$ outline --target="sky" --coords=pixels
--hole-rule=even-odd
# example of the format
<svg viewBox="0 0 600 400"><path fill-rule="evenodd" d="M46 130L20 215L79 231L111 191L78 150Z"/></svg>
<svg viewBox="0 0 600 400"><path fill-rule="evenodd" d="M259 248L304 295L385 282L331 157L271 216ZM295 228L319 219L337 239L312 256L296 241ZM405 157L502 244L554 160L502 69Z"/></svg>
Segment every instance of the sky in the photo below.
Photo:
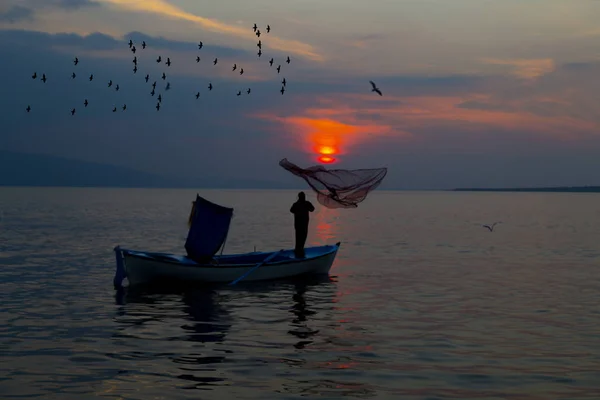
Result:
<svg viewBox="0 0 600 400"><path fill-rule="evenodd" d="M0 6L0 82L4 96L0 96L0 150L46 154L129 167L166 176L197 176L290 182L298 179L277 165L283 157L302 167L321 164L328 168L389 168L383 187L403 189L447 189L457 187L600 185L600 0L372 0L368 2L344 0L259 0L249 1L167 0L4 0ZM383 97L371 91L371 79L381 89ZM261 33L260 39L251 29L255 22ZM127 44L132 38L137 51L135 55ZM163 97L160 110L155 109L159 93ZM138 72L133 72L133 57L137 57ZM282 79L286 78L286 91L281 95ZM47 83L40 82L40 74L47 74ZM153 81L157 82L154 98L151 94Z"/></svg>

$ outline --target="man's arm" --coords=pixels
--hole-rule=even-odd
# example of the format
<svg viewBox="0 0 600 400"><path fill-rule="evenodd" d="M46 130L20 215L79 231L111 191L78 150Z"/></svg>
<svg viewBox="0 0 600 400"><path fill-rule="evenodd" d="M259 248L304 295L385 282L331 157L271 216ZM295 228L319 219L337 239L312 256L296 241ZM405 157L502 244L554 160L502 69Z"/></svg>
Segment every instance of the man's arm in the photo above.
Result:
<svg viewBox="0 0 600 400"><path fill-rule="evenodd" d="M313 212L315 209L312 203L311 202L307 202L308 204L308 210L311 212Z"/></svg>

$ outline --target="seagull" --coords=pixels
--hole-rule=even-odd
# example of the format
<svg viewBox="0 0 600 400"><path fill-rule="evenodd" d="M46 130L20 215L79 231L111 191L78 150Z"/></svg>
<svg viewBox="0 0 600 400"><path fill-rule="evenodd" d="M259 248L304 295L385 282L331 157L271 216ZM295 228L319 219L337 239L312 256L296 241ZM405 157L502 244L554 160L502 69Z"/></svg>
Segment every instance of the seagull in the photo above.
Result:
<svg viewBox="0 0 600 400"><path fill-rule="evenodd" d="M271 25L267 25L266 31L268 32L266 33L269 33L271 29L270 26Z"/></svg>
<svg viewBox="0 0 600 400"><path fill-rule="evenodd" d="M170 58L167 58L167 60L166 65L170 67L171 63Z"/></svg>
<svg viewBox="0 0 600 400"><path fill-rule="evenodd" d="M200 41L198 46L199 50L202 49L203 45L203 43L204 42Z"/></svg>
<svg viewBox="0 0 600 400"><path fill-rule="evenodd" d="M149 80L149 75L148 73L145 77L145 82L147 83Z"/></svg>
<svg viewBox="0 0 600 400"><path fill-rule="evenodd" d="M71 111L72 117L74 115L76 111L74 107Z"/></svg>
<svg viewBox="0 0 600 400"><path fill-rule="evenodd" d="M274 61L274 60L272 57L271 60L269 62L270 66L272 66Z"/></svg>
<svg viewBox="0 0 600 400"><path fill-rule="evenodd" d="M30 112L31 110L31 108L29 104L26 109L27 112Z"/></svg>
<svg viewBox="0 0 600 400"><path fill-rule="evenodd" d="M163 71L162 78L164 81L166 79L166 75Z"/></svg>
<svg viewBox="0 0 600 400"><path fill-rule="evenodd" d="M286 86L286 80L285 77L282 81L283 86Z"/></svg>
<svg viewBox="0 0 600 400"><path fill-rule="evenodd" d="M111 79L108 84L109 89L111 87L113 83Z"/></svg>
<svg viewBox="0 0 600 400"><path fill-rule="evenodd" d="M256 32L257 31L257 27L256 22L253 27L253 31Z"/></svg>
<svg viewBox="0 0 600 400"><path fill-rule="evenodd" d="M262 47L262 43L260 39L257 44L257 48L258 46L260 50Z"/></svg>
<svg viewBox="0 0 600 400"><path fill-rule="evenodd" d="M156 87L156 83L158 82L154 81L152 85L153 89Z"/></svg>
<svg viewBox="0 0 600 400"><path fill-rule="evenodd" d="M258 57L261 57L262 53L262 52L259 48L258 54L257 52Z"/></svg>
<svg viewBox="0 0 600 400"><path fill-rule="evenodd" d="M46 80L46 76L47 75L43 74L41 80L41 81L45 83L47 79Z"/></svg>
<svg viewBox="0 0 600 400"><path fill-rule="evenodd" d="M131 39L130 38L129 44L128 42L130 49L131 49L133 45L133 43Z"/></svg>
<svg viewBox="0 0 600 400"><path fill-rule="evenodd" d="M235 71L237 67L236 63L235 65L234 63L232 70L233 71Z"/></svg>
<svg viewBox="0 0 600 400"><path fill-rule="evenodd" d="M71 76L73 80L74 79L76 78L76 74L73 72Z"/></svg>
<svg viewBox="0 0 600 400"><path fill-rule="evenodd" d="M240 74L241 76L244 72L244 69L242 68L241 67Z"/></svg>
<svg viewBox="0 0 600 400"><path fill-rule="evenodd" d="M84 106L87 107L88 105L89 104L87 99L85 99L84 102Z"/></svg>
<svg viewBox="0 0 600 400"><path fill-rule="evenodd" d="M379 88L378 89L376 85L373 81L369 81L372 86L372 91L378 93L381 97L382 95L382 93Z"/></svg>
<svg viewBox="0 0 600 400"><path fill-rule="evenodd" d="M278 75L280 72L281 66L280 64L277 68Z"/></svg>
<svg viewBox="0 0 600 400"><path fill-rule="evenodd" d="M247 94L250 94L251 93L251 89L249 88L248 87Z"/></svg>
<svg viewBox="0 0 600 400"><path fill-rule="evenodd" d="M160 108L160 103L157 103L156 108L158 112Z"/></svg>
<svg viewBox="0 0 600 400"><path fill-rule="evenodd" d="M135 56L133 60L133 63L137 65L137 56Z"/></svg>
<svg viewBox="0 0 600 400"><path fill-rule="evenodd" d="M123 111L127 110L126 109L126 104L124 104L122 108Z"/></svg>
<svg viewBox="0 0 600 400"><path fill-rule="evenodd" d="M493 223L490 227L490 225L483 225L481 226L486 228L491 232L493 232L494 227L499 223L501 222L497 222Z"/></svg>
<svg viewBox="0 0 600 400"><path fill-rule="evenodd" d="M131 50L135 55L136 52L136 48L134 45Z"/></svg>
<svg viewBox="0 0 600 400"><path fill-rule="evenodd" d="M146 47L146 43L144 40L142 43L142 48L145 49Z"/></svg>
<svg viewBox="0 0 600 400"><path fill-rule="evenodd" d="M119 85L117 84L115 88L116 91L119 91Z"/></svg>
<svg viewBox="0 0 600 400"><path fill-rule="evenodd" d="M289 65L291 61L289 56L288 56L286 61Z"/></svg>
<svg viewBox="0 0 600 400"><path fill-rule="evenodd" d="M212 84L213 83L209 83L208 89L210 90L208 91L211 91L213 87Z"/></svg>
<svg viewBox="0 0 600 400"><path fill-rule="evenodd" d="M259 29L256 31L257 38L258 37L260 37L261 33Z"/></svg>
<svg viewBox="0 0 600 400"><path fill-rule="evenodd" d="M160 63L162 59L161 60L161 56L159 56L156 61L158 63Z"/></svg>
<svg viewBox="0 0 600 400"><path fill-rule="evenodd" d="M200 96L200 92L197 92L195 96L196 96L196 98L197 100Z"/></svg>
<svg viewBox="0 0 600 400"><path fill-rule="evenodd" d="M152 95L150 96L154 96L155 94L155 90L153 87L153 89L150 94Z"/></svg>
<svg viewBox="0 0 600 400"><path fill-rule="evenodd" d="M283 85L280 91L282 95L284 94L285 90L284 86Z"/></svg>
<svg viewBox="0 0 600 400"><path fill-rule="evenodd" d="M162 100L162 96L163 95L159 94L157 99L159 103L160 102L161 104Z"/></svg>
<svg viewBox="0 0 600 400"><path fill-rule="evenodd" d="M219 59L215 58L213 64L214 65L216 65L218 60Z"/></svg>
<svg viewBox="0 0 600 400"><path fill-rule="evenodd" d="M89 81L92 81L93 79L93 74L91 74L89 78Z"/></svg>
<svg viewBox="0 0 600 400"><path fill-rule="evenodd" d="M36 80L35 79L37 78L37 74L35 71L32 76L32 79Z"/></svg>
<svg viewBox="0 0 600 400"><path fill-rule="evenodd" d="M197 56L196 61L198 63L199 63L201 59L199 58L201 57Z"/></svg>
<svg viewBox="0 0 600 400"><path fill-rule="evenodd" d="M77 65L79 61L77 57L74 59L74 65Z"/></svg>

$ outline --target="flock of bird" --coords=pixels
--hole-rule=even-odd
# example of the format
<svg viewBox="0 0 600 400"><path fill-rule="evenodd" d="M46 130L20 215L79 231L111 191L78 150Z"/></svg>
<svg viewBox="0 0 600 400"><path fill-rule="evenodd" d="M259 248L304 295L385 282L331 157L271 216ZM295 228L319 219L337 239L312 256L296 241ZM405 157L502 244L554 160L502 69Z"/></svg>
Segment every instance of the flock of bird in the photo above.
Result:
<svg viewBox="0 0 600 400"><path fill-rule="evenodd" d="M133 62L133 73L136 74L138 70L138 59L136 53L138 50L134 42L130 39L128 45L130 50L134 55ZM258 48L257 56L260 58L263 54L262 49L261 31L255 23L252 28L255 34L259 39L256 45ZM244 75L244 68L234 63L232 67L232 72L238 70L240 75ZM280 91L282 95L286 92L287 82L284 76L281 82L281 87ZM114 84L114 90L118 92L121 88L110 79L107 84L108 88L112 88ZM155 80L151 85L152 89L149 93L153 98L156 94L157 81ZM156 110L160 110L163 98L160 92L157 97ZM168 69L172 64L170 57L167 57L164 63ZM42 73L40 80L45 84L48 79L45 73ZM86 97L82 103L84 107L88 107L90 103ZM164 91L169 91L172 85L167 81ZM280 64L276 67L277 75L281 73L282 66ZM159 55L155 62L159 64L163 62L163 58ZM163 81L167 80L167 75L164 71L160 77ZM276 60L273 57L268 62L271 68ZM207 87L209 91L213 91L213 85L210 81ZM289 65L292 61L288 55L284 62ZM75 67L79 64L79 60L76 56L73 62ZM375 84L371 82L373 89L381 95L381 92L376 88ZM147 43L142 41L141 46L142 50L146 49ZM202 49L204 45L201 40L198 44L198 50ZM76 71L71 74L72 81L77 78ZM150 75L146 74L144 79L147 84L150 79ZM75 115L76 111L76 107L71 107L71 115ZM88 79L91 83L94 79L94 74L90 74ZM213 66L218 65L218 58L214 58L213 62ZM38 75L35 71L32 76L34 80L38 79ZM244 90L248 96L251 92L251 87ZM271 29L270 25L266 25L266 32L270 33ZM200 63L202 57L196 56L196 63ZM196 100L200 98L200 91L195 93ZM33 109L29 104L25 110L29 112ZM127 110L127 105L123 103L122 111ZM112 112L117 112L117 107L113 105ZM242 96L242 90L238 90L237 96Z"/></svg>

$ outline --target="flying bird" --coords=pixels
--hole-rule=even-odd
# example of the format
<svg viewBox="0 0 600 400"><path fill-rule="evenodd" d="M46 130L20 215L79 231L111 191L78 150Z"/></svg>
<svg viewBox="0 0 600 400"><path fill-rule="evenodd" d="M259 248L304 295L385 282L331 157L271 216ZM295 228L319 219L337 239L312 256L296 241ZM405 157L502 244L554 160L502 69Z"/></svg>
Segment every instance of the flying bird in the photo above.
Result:
<svg viewBox="0 0 600 400"><path fill-rule="evenodd" d="M240 96L241 95L241 91L238 91L237 96Z"/></svg>
<svg viewBox="0 0 600 400"><path fill-rule="evenodd" d="M166 65L170 67L171 63L170 58L167 58L167 60Z"/></svg>
<svg viewBox="0 0 600 400"><path fill-rule="evenodd" d="M35 79L37 78L37 74L35 71L32 76L32 79L36 80Z"/></svg>
<svg viewBox="0 0 600 400"><path fill-rule="evenodd" d="M31 110L31 108L29 104L26 109L27 112L29 113Z"/></svg>
<svg viewBox="0 0 600 400"><path fill-rule="evenodd" d="M137 65L137 56L135 56L133 60L133 63Z"/></svg>
<svg viewBox="0 0 600 400"><path fill-rule="evenodd" d="M501 222L497 222L493 223L490 227L490 225L483 225L481 226L486 228L491 232L493 232L494 227L499 223Z"/></svg>
<svg viewBox="0 0 600 400"><path fill-rule="evenodd" d="M118 84L117 84L115 88L116 91L119 91L120 88Z"/></svg>
<svg viewBox="0 0 600 400"><path fill-rule="evenodd" d="M76 78L76 74L73 72L71 76L73 80L74 79Z"/></svg>
<svg viewBox="0 0 600 400"><path fill-rule="evenodd" d="M122 108L123 111L127 110L126 109L126 104L124 104Z"/></svg>
<svg viewBox="0 0 600 400"><path fill-rule="evenodd" d="M289 65L291 61L289 56L288 56L286 61Z"/></svg>
<svg viewBox="0 0 600 400"><path fill-rule="evenodd" d="M74 59L74 65L76 66L77 65L79 61L77 57Z"/></svg>
<svg viewBox="0 0 600 400"><path fill-rule="evenodd" d="M213 65L216 65L218 60L216 57L213 62Z"/></svg>
<svg viewBox="0 0 600 400"><path fill-rule="evenodd" d="M142 48L145 49L146 47L146 43L144 40L142 43Z"/></svg>
<svg viewBox="0 0 600 400"><path fill-rule="evenodd" d="M240 74L241 76L244 72L244 70L242 67L240 70Z"/></svg>
<svg viewBox="0 0 600 400"><path fill-rule="evenodd" d="M117 111L117 107L115 105L112 111L112 112L116 112Z"/></svg>
<svg viewBox="0 0 600 400"><path fill-rule="evenodd" d="M47 75L43 74L41 80L41 81L45 83L47 79L46 80L46 76Z"/></svg>
<svg viewBox="0 0 600 400"><path fill-rule="evenodd" d="M196 61L198 63L199 63L201 59L199 58L201 57L197 56Z"/></svg>
<svg viewBox="0 0 600 400"><path fill-rule="evenodd" d="M248 87L247 94L250 94L251 93L251 89L249 88Z"/></svg>
<svg viewBox="0 0 600 400"><path fill-rule="evenodd" d="M85 99L84 102L84 106L87 107L88 105L89 104L87 99Z"/></svg>
<svg viewBox="0 0 600 400"><path fill-rule="evenodd" d="M111 87L113 83L111 79L108 83L108 87L110 88Z"/></svg>
<svg viewBox="0 0 600 400"><path fill-rule="evenodd" d="M203 43L204 42L200 41L198 46L199 50L202 49L203 45Z"/></svg>
<svg viewBox="0 0 600 400"><path fill-rule="evenodd" d="M274 60L272 57L269 62L270 66L272 66L274 61Z"/></svg>
<svg viewBox="0 0 600 400"><path fill-rule="evenodd" d="M200 96L200 92L197 92L195 96L196 96L196 98L197 100Z"/></svg>
<svg viewBox="0 0 600 400"><path fill-rule="evenodd" d="M284 94L285 90L284 86L283 85L280 91L282 95Z"/></svg>
<svg viewBox="0 0 600 400"><path fill-rule="evenodd" d="M378 93L381 97L382 95L382 93L379 88L378 89L376 85L373 81L369 81L372 86L372 91Z"/></svg>
<svg viewBox="0 0 600 400"><path fill-rule="evenodd" d="M285 77L282 81L283 86L286 86L286 80Z"/></svg>
<svg viewBox="0 0 600 400"><path fill-rule="evenodd" d="M161 104L162 100L162 96L163 95L159 94L157 99L159 103L160 102Z"/></svg>
<svg viewBox="0 0 600 400"><path fill-rule="evenodd" d="M208 91L211 91L213 87L212 84L213 83L209 83L208 89L210 90Z"/></svg>
<svg viewBox="0 0 600 400"><path fill-rule="evenodd" d="M271 29L270 26L271 25L267 25L266 29L267 33L269 33Z"/></svg>
<svg viewBox="0 0 600 400"><path fill-rule="evenodd" d="M160 103L157 103L156 108L158 112L160 108Z"/></svg>
<svg viewBox="0 0 600 400"><path fill-rule="evenodd" d="M158 56L157 60L155 61L158 63L160 63L162 59L161 56Z"/></svg>
<svg viewBox="0 0 600 400"><path fill-rule="evenodd" d="M256 31L257 38L258 37L260 37L261 33L259 29Z"/></svg>
<svg viewBox="0 0 600 400"><path fill-rule="evenodd" d="M93 74L91 74L89 78L89 81L92 81L93 79Z"/></svg>
<svg viewBox="0 0 600 400"><path fill-rule="evenodd" d="M277 68L278 75L280 72L281 66L280 64Z"/></svg>
<svg viewBox="0 0 600 400"><path fill-rule="evenodd" d="M167 83L166 87L165 88L166 91L170 90L170 83Z"/></svg>
<svg viewBox="0 0 600 400"><path fill-rule="evenodd" d="M136 52L136 48L134 45L131 50L135 55Z"/></svg>
<svg viewBox="0 0 600 400"><path fill-rule="evenodd" d="M131 49L133 45L133 41L130 39L129 44L128 42L130 49Z"/></svg>
<svg viewBox="0 0 600 400"><path fill-rule="evenodd" d="M258 57L261 57L262 53L262 52L259 48L258 54L257 52Z"/></svg>
<svg viewBox="0 0 600 400"><path fill-rule="evenodd" d="M155 90L153 87L153 89L150 94L152 95L150 96L154 96L155 94Z"/></svg>
<svg viewBox="0 0 600 400"><path fill-rule="evenodd" d="M164 81L166 79L166 75L163 71L162 78Z"/></svg>
<svg viewBox="0 0 600 400"><path fill-rule="evenodd" d="M147 83L149 80L149 75L148 73L145 77L145 82Z"/></svg>
<svg viewBox="0 0 600 400"><path fill-rule="evenodd" d="M156 87L157 82L155 80L152 85L153 89Z"/></svg>
<svg viewBox="0 0 600 400"><path fill-rule="evenodd" d="M256 32L257 31L257 27L256 22L253 27L253 31Z"/></svg>
<svg viewBox="0 0 600 400"><path fill-rule="evenodd" d="M260 39L257 44L257 46L260 50L262 47L262 43Z"/></svg>
<svg viewBox="0 0 600 400"><path fill-rule="evenodd" d="M76 111L74 107L71 111L72 117L74 115Z"/></svg>
<svg viewBox="0 0 600 400"><path fill-rule="evenodd" d="M234 64L232 70L233 71L235 71L237 67L237 64Z"/></svg>
<svg viewBox="0 0 600 400"><path fill-rule="evenodd" d="M138 68L137 67L137 66L138 65L134 66L133 71L135 73L137 73Z"/></svg>

